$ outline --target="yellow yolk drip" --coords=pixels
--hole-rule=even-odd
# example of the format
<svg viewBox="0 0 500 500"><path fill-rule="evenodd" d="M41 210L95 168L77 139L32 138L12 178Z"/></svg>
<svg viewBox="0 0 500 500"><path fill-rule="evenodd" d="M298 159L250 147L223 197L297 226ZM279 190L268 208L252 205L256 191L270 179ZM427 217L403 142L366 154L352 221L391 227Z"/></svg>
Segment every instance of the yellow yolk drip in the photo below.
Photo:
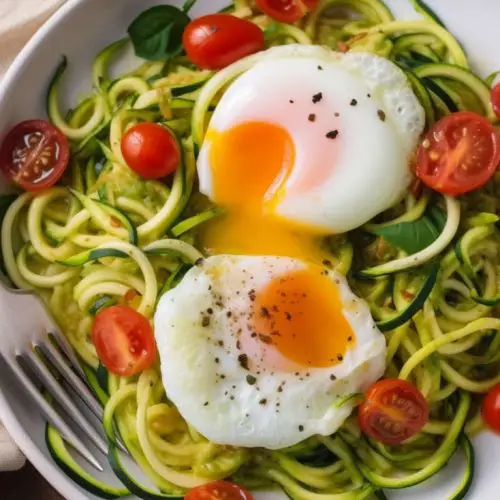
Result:
<svg viewBox="0 0 500 500"><path fill-rule="evenodd" d="M286 358L300 365L319 368L331 366L341 362L347 350L355 345L355 335L342 312L343 307L337 286L328 276L323 274L317 267L298 271L274 280L256 295L254 303L254 312L253 329L262 341L273 345Z"/></svg>
<svg viewBox="0 0 500 500"><path fill-rule="evenodd" d="M285 256L321 262L329 256L321 249L318 236L308 229L286 221L275 214L274 209L283 193L283 184L290 174L295 162L295 146L288 131L276 124L258 121L248 121L240 124L224 132L209 130L206 140L210 142L209 161L212 169L213 191L213 199L219 205L226 207L226 214L205 226L202 236L202 243L210 253L219 254L223 253L249 255L268 255Z"/></svg>

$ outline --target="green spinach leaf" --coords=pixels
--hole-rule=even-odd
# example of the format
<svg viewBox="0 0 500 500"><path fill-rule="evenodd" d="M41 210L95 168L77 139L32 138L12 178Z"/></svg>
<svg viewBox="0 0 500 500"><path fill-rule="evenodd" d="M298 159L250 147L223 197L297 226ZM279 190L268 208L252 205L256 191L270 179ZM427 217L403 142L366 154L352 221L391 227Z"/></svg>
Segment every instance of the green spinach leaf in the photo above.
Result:
<svg viewBox="0 0 500 500"><path fill-rule="evenodd" d="M185 4L185 10L182 10L177 7L170 5L159 5L146 10L137 17L128 28L128 32L132 42L136 55L148 60L167 60L180 54L183 50L182 43L182 36L184 31L190 20L187 12L195 2L190 1Z"/></svg>
<svg viewBox="0 0 500 500"><path fill-rule="evenodd" d="M422 218L412 222L405 222L379 228L373 232L383 238L389 243L394 246L401 249L409 254L413 254L429 246L438 237L439 233L435 226L427 216L422 217Z"/></svg>

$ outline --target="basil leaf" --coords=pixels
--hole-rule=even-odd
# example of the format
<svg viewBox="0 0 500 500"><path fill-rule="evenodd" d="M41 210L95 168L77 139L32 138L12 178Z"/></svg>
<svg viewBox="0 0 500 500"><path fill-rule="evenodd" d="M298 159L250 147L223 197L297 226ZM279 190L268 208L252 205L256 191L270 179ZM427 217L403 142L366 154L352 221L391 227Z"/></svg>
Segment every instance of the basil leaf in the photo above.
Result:
<svg viewBox="0 0 500 500"><path fill-rule="evenodd" d="M428 209L427 214L433 224L440 234L442 232L445 226L447 218L446 214L438 205L433 205Z"/></svg>
<svg viewBox="0 0 500 500"><path fill-rule="evenodd" d="M175 6L167 5L159 5L146 10L137 17L128 28L128 32L132 42L134 49L136 55L147 60L165 60L179 55L183 51L182 42L182 37L184 30L190 21L189 16L183 11Z"/></svg>
<svg viewBox="0 0 500 500"><path fill-rule="evenodd" d="M427 247L437 239L439 233L434 225L428 217L426 216L412 222L404 222L383 227L375 230L374 233L382 238L392 245L403 250L409 254L413 254Z"/></svg>

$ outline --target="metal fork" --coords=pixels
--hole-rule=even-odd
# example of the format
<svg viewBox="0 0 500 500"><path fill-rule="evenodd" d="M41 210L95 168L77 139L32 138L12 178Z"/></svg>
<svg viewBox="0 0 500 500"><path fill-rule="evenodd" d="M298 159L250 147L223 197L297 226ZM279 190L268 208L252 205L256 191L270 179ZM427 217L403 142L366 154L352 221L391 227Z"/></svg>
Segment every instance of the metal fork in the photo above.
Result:
<svg viewBox="0 0 500 500"><path fill-rule="evenodd" d="M85 404L98 419L102 421L103 409L85 381L85 375L72 349L59 330L56 323L40 298L35 293L8 289L0 278L0 356L29 394L40 411L51 424L59 431L66 442L70 445L93 466L102 472L103 467L57 411L48 403L33 380L33 374L53 398L76 425L103 454L107 454L108 448L105 440L74 402L59 380L63 381ZM45 360L50 361L50 370ZM55 368L59 378L53 374Z"/></svg>

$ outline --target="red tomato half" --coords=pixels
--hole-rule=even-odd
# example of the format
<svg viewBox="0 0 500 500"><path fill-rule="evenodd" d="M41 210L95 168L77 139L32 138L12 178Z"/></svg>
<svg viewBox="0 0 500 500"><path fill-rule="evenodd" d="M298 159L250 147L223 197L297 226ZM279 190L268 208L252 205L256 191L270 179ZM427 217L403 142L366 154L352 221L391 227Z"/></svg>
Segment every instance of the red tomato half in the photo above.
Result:
<svg viewBox="0 0 500 500"><path fill-rule="evenodd" d="M200 68L209 69L220 69L246 56L262 50L265 45L264 33L260 28L251 22L228 14L214 14L201 17L191 22L184 31L183 38L183 45L189 59Z"/></svg>
<svg viewBox="0 0 500 500"><path fill-rule="evenodd" d="M280 22L287 23L295 23L306 15L307 12L315 8L319 0L256 0L257 7L268 16Z"/></svg>
<svg viewBox="0 0 500 500"><path fill-rule="evenodd" d="M130 376L141 372L151 367L156 359L156 347L152 328L147 318L130 307L123 305L117 305L102 310L96 315L93 327L93 340L99 359L110 372L120 376Z"/></svg>
<svg viewBox="0 0 500 500"><path fill-rule="evenodd" d="M138 174L146 179L156 179L164 177L172 173L179 167L181 159L181 151L177 140L171 131L162 125L144 122L136 125L130 128L123 137L121 143L121 150L124 158L128 166Z"/></svg>
<svg viewBox="0 0 500 500"><path fill-rule="evenodd" d="M364 402L360 405L358 417L361 430L370 437L385 444L393 445L400 444L420 431L428 421L429 411L428 404L420 392L409 382L397 379L383 379L372 385L366 393Z"/></svg>
<svg viewBox="0 0 500 500"><path fill-rule="evenodd" d="M488 392L482 403L482 409L481 407L482 416L487 426L492 430L500 434L500 383L491 388Z"/></svg>
<svg viewBox="0 0 500 500"><path fill-rule="evenodd" d="M185 500L254 500L251 492L231 482L219 480L214 482L191 489L185 497Z"/></svg>
<svg viewBox="0 0 500 500"><path fill-rule="evenodd" d="M18 124L7 134L0 148L0 169L7 178L25 190L32 192L38 192L53 186L61 177L68 166L70 155L69 143L66 137L56 128L45 120L28 120Z"/></svg>
<svg viewBox="0 0 500 500"><path fill-rule="evenodd" d="M497 84L492 88L490 96L492 106L493 110L496 115L496 116L500 118L500 84Z"/></svg>
<svg viewBox="0 0 500 500"><path fill-rule="evenodd" d="M438 121L428 133L418 150L416 162L416 175L425 184L434 190L444 194L455 196L467 193L485 185L495 172L500 162L500 139L494 128L487 119L473 112L458 112L447 116Z"/></svg>

